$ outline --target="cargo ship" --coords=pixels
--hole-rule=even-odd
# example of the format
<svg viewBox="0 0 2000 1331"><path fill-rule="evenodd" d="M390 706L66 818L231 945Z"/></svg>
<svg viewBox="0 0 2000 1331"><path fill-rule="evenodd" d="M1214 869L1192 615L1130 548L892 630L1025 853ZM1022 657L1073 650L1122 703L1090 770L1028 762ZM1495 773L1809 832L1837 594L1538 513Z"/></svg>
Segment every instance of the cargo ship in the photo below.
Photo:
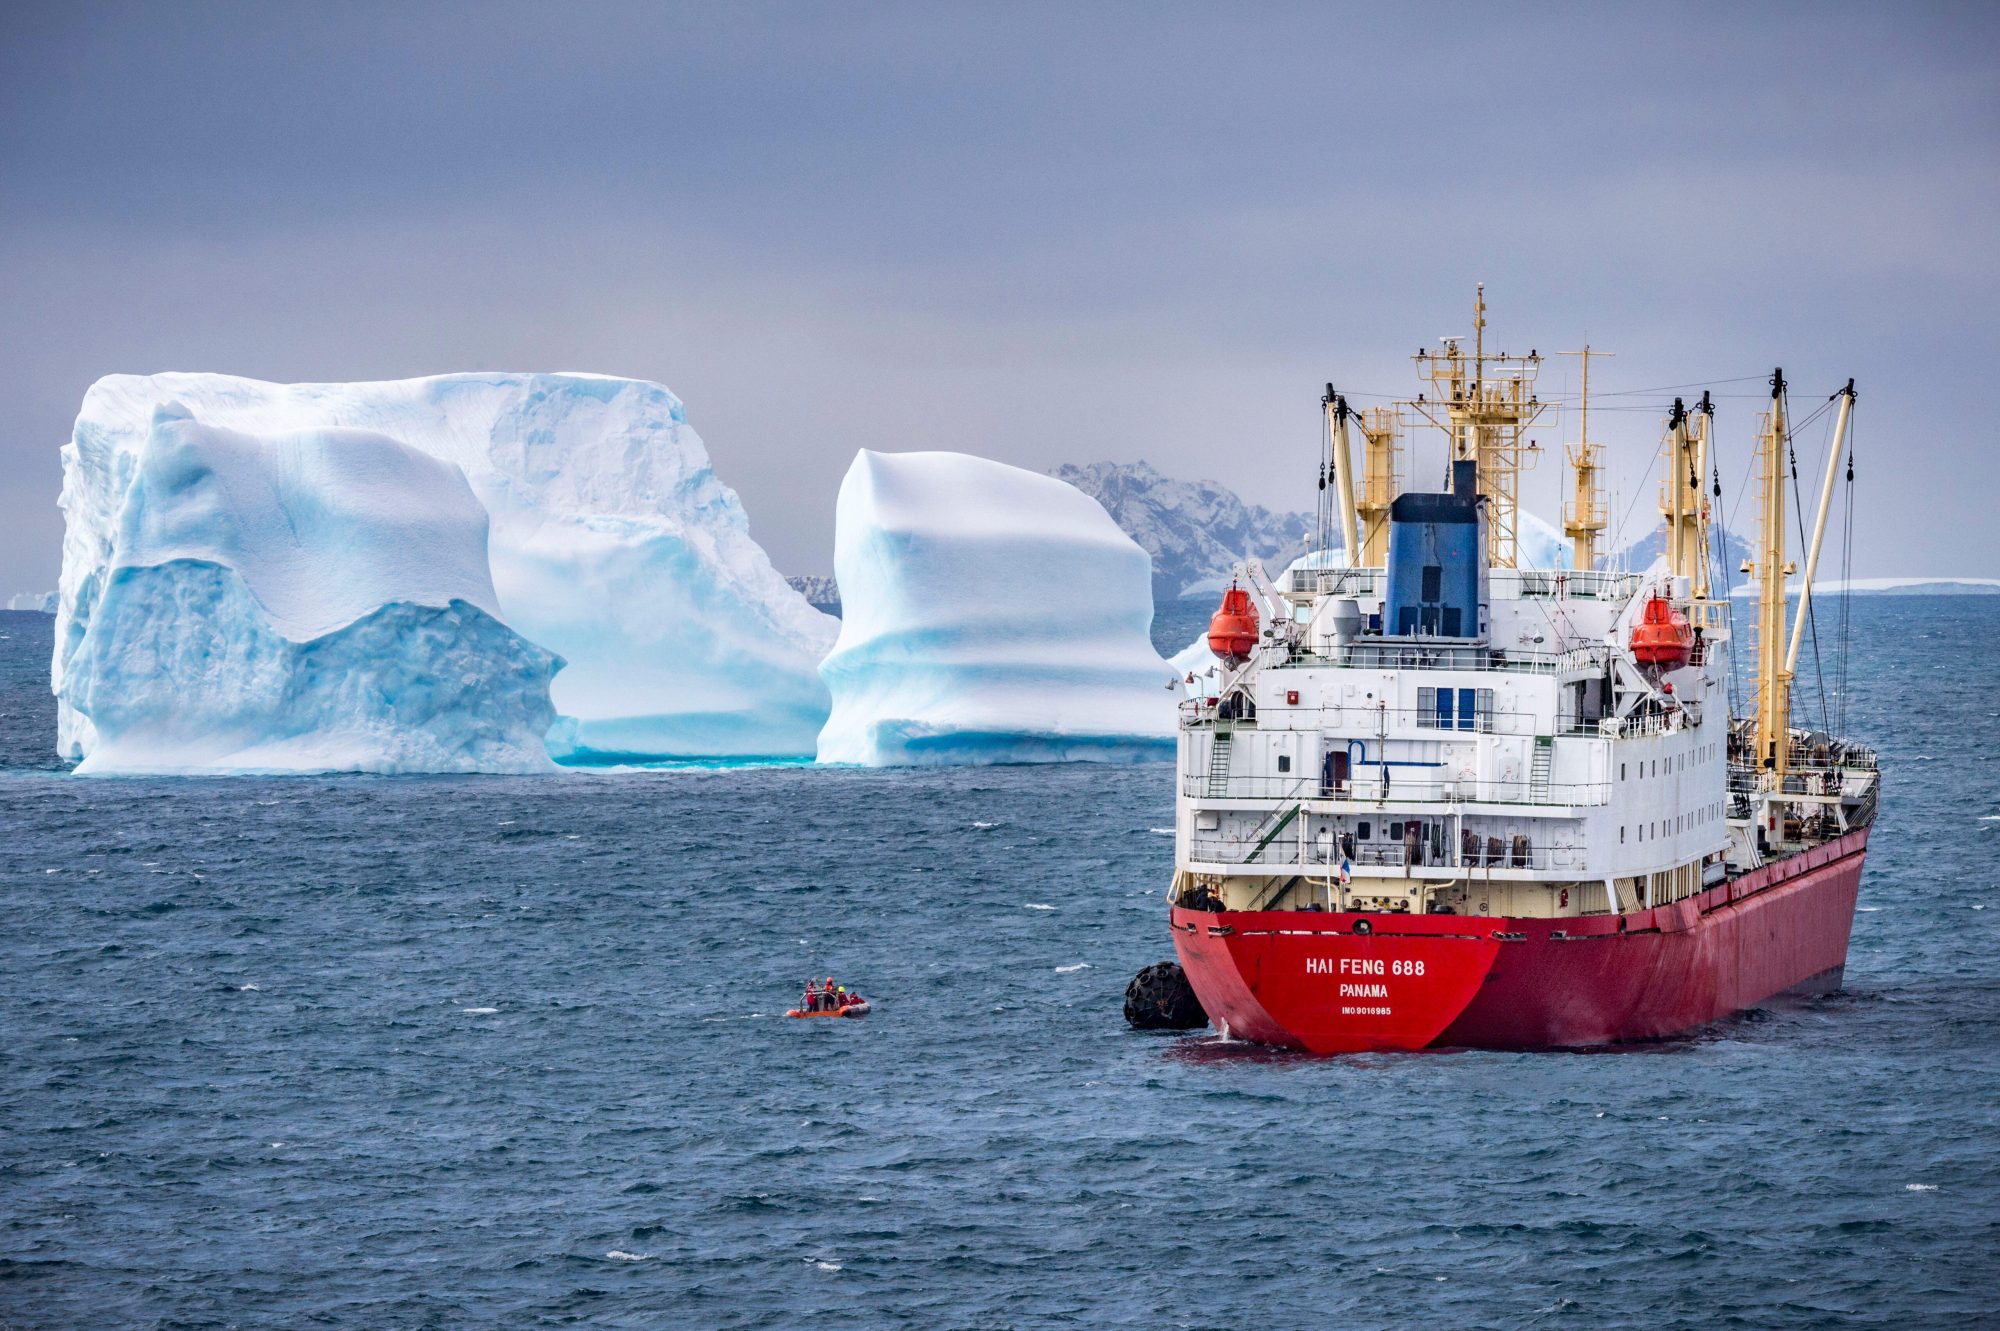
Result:
<svg viewBox="0 0 2000 1331"><path fill-rule="evenodd" d="M1837 414L1815 507L1795 498L1788 385L1777 371L1756 434L1758 546L1735 570L1723 570L1712 396L1674 399L1663 426L1663 554L1643 571L1599 566L1606 525L1601 446L1589 439L1587 350L1579 437L1565 452L1573 498L1562 511L1570 568L1530 568L1521 553L1536 529L1518 506L1518 475L1539 448L1526 432L1546 407L1534 390L1542 356L1487 352L1482 288L1470 335L1417 353L1426 389L1408 402L1356 411L1329 385L1322 403L1321 546L1341 557L1302 560L1274 581L1255 560L1240 566L1207 635L1218 663L1181 707L1171 927L1180 965L1212 1024L1236 1039L1321 1053L1458 1047L1528 1049L1601 1045L1684 1033L1780 995L1838 990L1881 779L1872 749L1793 720L1792 691L1856 394L1851 380L1821 408ZM1449 477L1443 490L1395 492L1399 441L1408 427L1441 430ZM1787 522L1812 523L1793 607L1788 602ZM1729 584L1738 574L1755 583L1755 600L1734 611ZM1740 633L1745 670L1731 674Z"/></svg>

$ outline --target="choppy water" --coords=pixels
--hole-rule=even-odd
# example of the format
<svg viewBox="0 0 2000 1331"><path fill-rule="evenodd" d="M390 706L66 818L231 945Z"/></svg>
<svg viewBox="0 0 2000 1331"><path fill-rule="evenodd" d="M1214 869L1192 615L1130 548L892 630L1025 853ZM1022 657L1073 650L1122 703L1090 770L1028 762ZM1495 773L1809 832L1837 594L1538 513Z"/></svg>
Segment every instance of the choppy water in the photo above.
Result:
<svg viewBox="0 0 2000 1331"><path fill-rule="evenodd" d="M1160 893L1170 864L1168 767L872 772L789 769L518 779L79 780L48 760L47 618L0 614L0 1325L27 1327L1154 1327L1941 1327L2000 1323L2000 781L1988 752L2000 731L1985 665L2000 647L2000 603L1911 599L1861 602L1854 720L1881 740L1890 784L1864 887L1844 996L1746 1016L1685 1040L1592 1054L1440 1054L1313 1060L1125 1029L1120 992L1139 965L1169 955ZM865 1023L797 1023L777 1016L808 974L833 970L878 1000Z"/></svg>

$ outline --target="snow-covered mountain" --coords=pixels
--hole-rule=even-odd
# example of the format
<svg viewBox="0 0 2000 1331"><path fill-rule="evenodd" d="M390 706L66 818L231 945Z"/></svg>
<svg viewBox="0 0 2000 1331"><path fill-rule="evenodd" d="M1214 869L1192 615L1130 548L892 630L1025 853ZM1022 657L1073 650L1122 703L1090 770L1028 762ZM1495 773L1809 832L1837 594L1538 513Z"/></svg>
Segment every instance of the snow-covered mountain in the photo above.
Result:
<svg viewBox="0 0 2000 1331"><path fill-rule="evenodd" d="M1665 552L1665 524L1661 523L1645 536L1629 545L1614 555L1610 566L1642 572ZM1732 585L1741 578L1739 571L1745 559L1751 558L1751 547L1745 538L1725 528L1723 532L1724 562L1714 575L1720 586Z"/></svg>
<svg viewBox="0 0 2000 1331"><path fill-rule="evenodd" d="M1313 537L1313 518L1307 513L1277 513L1246 503L1232 491L1213 481L1184 481L1166 476L1143 461L1127 464L1105 462L1057 467L1051 474L1098 500L1113 520L1152 557L1155 602L1171 601L1192 585L1228 576L1231 566L1247 557L1261 557L1269 567L1282 567L1306 551Z"/></svg>
<svg viewBox="0 0 2000 1331"><path fill-rule="evenodd" d="M839 588L834 578L828 575L792 575L785 578L787 584L803 596L809 605L825 613L837 615L841 612L841 600Z"/></svg>

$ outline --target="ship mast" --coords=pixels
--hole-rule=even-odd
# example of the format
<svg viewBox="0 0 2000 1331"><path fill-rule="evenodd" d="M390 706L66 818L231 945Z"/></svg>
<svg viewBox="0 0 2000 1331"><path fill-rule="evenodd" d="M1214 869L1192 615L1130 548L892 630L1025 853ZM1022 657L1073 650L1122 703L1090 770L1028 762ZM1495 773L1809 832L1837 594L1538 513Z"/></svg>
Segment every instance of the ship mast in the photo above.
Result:
<svg viewBox="0 0 2000 1331"><path fill-rule="evenodd" d="M1581 571L1597 568L1597 540L1608 524L1604 493L1601 483L1601 446L1591 441L1588 432L1589 365L1592 355L1604 356L1616 353L1596 351L1586 344L1579 352L1557 353L1581 357L1581 388L1579 440L1567 453L1574 480L1573 497L1564 514L1564 530L1573 545L1573 567Z"/></svg>
<svg viewBox="0 0 2000 1331"><path fill-rule="evenodd" d="M1705 424L1697 425L1681 399L1676 397L1669 415L1665 463L1659 506L1665 523L1667 564L1670 575L1687 578L1692 595L1702 597L1706 515L1699 459L1703 449Z"/></svg>
<svg viewBox="0 0 2000 1331"><path fill-rule="evenodd" d="M1707 494L1702 490L1701 479L1710 475L1714 456L1712 448L1714 409L1710 393L1705 389L1696 411L1698 419L1693 469L1692 501L1694 506L1693 531L1695 558L1691 580L1691 596L1697 601L1707 602L1711 596L1713 571L1711 565L1710 536L1711 508Z"/></svg>
<svg viewBox="0 0 2000 1331"><path fill-rule="evenodd" d="M1533 442L1522 443L1522 431L1545 409L1532 392L1541 357L1532 350L1525 358L1484 352L1485 305L1482 282L1475 293L1474 352L1467 358L1459 338L1446 338L1441 353L1421 348L1415 359L1438 393L1435 402L1422 395L1410 406L1447 434L1452 461L1476 460L1479 493L1488 499L1488 564L1494 568L1518 567L1518 473L1533 465L1539 451Z"/></svg>
<svg viewBox="0 0 2000 1331"><path fill-rule="evenodd" d="M1386 567L1390 508L1397 490L1396 458L1399 423L1394 408L1372 407L1359 418L1365 453L1363 489L1356 506L1362 541L1361 556L1357 561L1350 552L1350 562L1365 567Z"/></svg>
<svg viewBox="0 0 2000 1331"><path fill-rule="evenodd" d="M1756 698L1756 766L1768 774L1774 788L1781 788L1789 757L1789 710L1791 675L1783 663L1786 601L1785 580L1795 567L1785 561L1785 383L1781 369L1773 372L1771 409L1762 416L1759 446L1760 506L1759 548L1756 560L1746 561L1743 572L1756 572L1759 585Z"/></svg>
<svg viewBox="0 0 2000 1331"><path fill-rule="evenodd" d="M1351 413L1345 398L1329 382L1322 402L1326 415L1336 503L1343 541L1343 558L1349 566L1361 563L1352 457L1348 428Z"/></svg>

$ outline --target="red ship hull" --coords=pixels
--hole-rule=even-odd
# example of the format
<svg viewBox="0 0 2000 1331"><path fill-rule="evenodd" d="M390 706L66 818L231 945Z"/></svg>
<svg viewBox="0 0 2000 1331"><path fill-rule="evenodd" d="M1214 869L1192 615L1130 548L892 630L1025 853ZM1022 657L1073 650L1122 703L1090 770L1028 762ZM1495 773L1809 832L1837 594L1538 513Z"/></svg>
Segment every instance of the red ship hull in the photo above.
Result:
<svg viewBox="0 0 2000 1331"><path fill-rule="evenodd" d="M1241 1039L1321 1053L1452 1047L1523 1049L1594 1045L1672 1035L1702 1026L1779 994L1835 991L1844 967L1868 833L1866 827L1678 902L1625 916L1597 915L1554 919L1392 914L1171 911L1179 959L1212 1021Z"/></svg>

